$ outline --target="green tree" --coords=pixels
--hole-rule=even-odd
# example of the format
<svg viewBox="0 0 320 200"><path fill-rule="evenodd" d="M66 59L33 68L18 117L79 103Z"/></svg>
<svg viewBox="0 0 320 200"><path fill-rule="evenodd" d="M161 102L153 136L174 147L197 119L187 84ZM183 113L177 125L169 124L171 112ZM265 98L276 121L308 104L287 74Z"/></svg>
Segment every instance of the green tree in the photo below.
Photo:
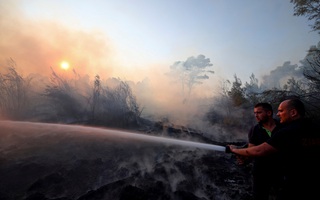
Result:
<svg viewBox="0 0 320 200"><path fill-rule="evenodd" d="M250 78L250 82L248 84L246 81L244 89L245 95L245 96L250 103L251 104L253 105L261 101L260 95L259 95L262 91L262 90L259 86L259 82L257 78L256 78L254 74L251 74Z"/></svg>
<svg viewBox="0 0 320 200"><path fill-rule="evenodd" d="M209 58L205 58L205 56L203 55L198 55L197 57L191 56L193 57L189 57L186 61L179 61L175 62L171 67L170 65L170 72L166 74L168 75L181 84L183 98L189 97L194 86L194 85L203 83L203 80L209 79L208 73L214 73L214 71L208 69L212 66L212 65ZM185 95L185 88L187 88L187 92Z"/></svg>
<svg viewBox="0 0 320 200"><path fill-rule="evenodd" d="M205 115L207 121L208 120L212 125L219 124L225 124L227 118L231 118L233 108L233 104L228 94L231 86L231 82L228 80L222 80L220 86L221 92L218 93L218 95L215 95L213 104L209 110Z"/></svg>
<svg viewBox="0 0 320 200"><path fill-rule="evenodd" d="M308 17L308 20L314 20L314 23L311 27L313 31L319 31L320 29L320 1L318 0L291 0L290 2L294 4L294 16L304 16Z"/></svg>
<svg viewBox="0 0 320 200"><path fill-rule="evenodd" d="M247 101L245 97L245 90L246 89L242 88L242 81L235 75L234 74L234 79L235 79L233 83L232 84L231 90L228 93L228 94L232 101L234 106L238 107L242 105Z"/></svg>
<svg viewBox="0 0 320 200"><path fill-rule="evenodd" d="M303 74L308 81L309 79L309 84L310 90L316 93L317 92L319 92L320 88L320 43L319 41L318 46L313 46L309 49L308 53L305 58L301 61L303 69Z"/></svg>
<svg viewBox="0 0 320 200"><path fill-rule="evenodd" d="M305 58L301 61L303 69L303 73L306 79L307 91L305 95L305 98L308 103L310 107L310 115L314 116L320 120L320 88L320 43L319 41L318 46L311 46Z"/></svg>

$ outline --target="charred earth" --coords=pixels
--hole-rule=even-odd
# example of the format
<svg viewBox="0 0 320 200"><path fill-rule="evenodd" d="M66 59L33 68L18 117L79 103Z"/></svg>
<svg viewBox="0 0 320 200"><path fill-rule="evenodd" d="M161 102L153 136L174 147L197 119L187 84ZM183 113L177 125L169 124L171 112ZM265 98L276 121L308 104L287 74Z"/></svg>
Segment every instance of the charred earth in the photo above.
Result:
<svg viewBox="0 0 320 200"><path fill-rule="evenodd" d="M170 144L154 141L145 141L143 137L139 139L120 134L119 130L81 126L24 122L0 121L0 200L7 200L154 200L251 200L251 187L250 166L242 167L236 164L234 156L221 151L216 151ZM189 139L198 142L215 144L195 132L186 131L172 127L165 130L161 129L162 125L156 124L148 133L141 131L133 134L150 134L159 137L169 137L182 138L182 134L187 134ZM215 143L223 146L223 143Z"/></svg>

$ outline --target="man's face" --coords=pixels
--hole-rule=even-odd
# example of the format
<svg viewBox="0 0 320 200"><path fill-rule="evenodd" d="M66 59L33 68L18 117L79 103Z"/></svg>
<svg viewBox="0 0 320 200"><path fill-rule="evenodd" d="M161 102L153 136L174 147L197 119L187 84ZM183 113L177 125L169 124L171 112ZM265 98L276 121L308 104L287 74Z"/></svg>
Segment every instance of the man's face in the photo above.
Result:
<svg viewBox="0 0 320 200"><path fill-rule="evenodd" d="M254 114L257 122L263 122L267 121L269 116L268 117L268 112L267 112L261 107L257 107L255 108L254 109Z"/></svg>
<svg viewBox="0 0 320 200"><path fill-rule="evenodd" d="M285 123L291 121L290 113L288 109L287 110L288 105L287 107L287 101L285 101L281 103L280 104L278 108L277 116L279 117L280 121L280 123Z"/></svg>

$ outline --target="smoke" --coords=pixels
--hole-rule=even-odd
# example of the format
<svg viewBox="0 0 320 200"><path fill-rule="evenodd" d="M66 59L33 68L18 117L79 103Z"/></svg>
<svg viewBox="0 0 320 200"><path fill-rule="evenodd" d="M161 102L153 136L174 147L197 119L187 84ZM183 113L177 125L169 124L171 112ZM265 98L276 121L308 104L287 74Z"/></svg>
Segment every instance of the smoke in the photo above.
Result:
<svg viewBox="0 0 320 200"><path fill-rule="evenodd" d="M62 73L62 71L59 66L61 61L66 60L70 63L70 67L81 74L88 74L92 75L99 74L107 76L112 74L113 70L113 48L111 43L107 40L105 35L99 32L86 32L69 28L55 22L46 20L32 20L27 18L14 3L10 1L0 7L1 18L0 23L0 39L0 62L2 66L6 66L6 61L11 57L17 64L17 68L25 74L32 73L38 73L44 75L50 75L51 71L50 66L56 71Z"/></svg>
<svg viewBox="0 0 320 200"><path fill-rule="evenodd" d="M303 69L296 64L291 64L291 62L289 61L287 61L281 66L276 67L275 69L270 71L270 74L262 76L262 87L265 88L278 88L283 87L283 85L287 83L288 79L292 78L296 78L294 79L298 80L302 78L303 78Z"/></svg>
<svg viewBox="0 0 320 200"><path fill-rule="evenodd" d="M110 82L114 77L119 78L129 83L142 111L142 117L157 120L168 120L173 123L195 127L201 127L205 129L206 124L202 122L203 115L209 110L213 100L214 90L219 90L216 77L210 59L203 55L192 56L176 61L172 61L171 65L164 65L160 63L139 67L127 61L120 61L116 46L108 37L107 33L89 30L78 30L54 21L28 18L22 11L16 1L10 1L0 7L0 53L0 73L4 71L10 58L15 61L17 71L26 77L32 75L33 86L39 87L37 91L43 89L49 82L49 78L53 70L61 76L71 79L77 76L81 76L81 80L85 82L92 81L95 76L99 75L103 81ZM262 85L269 88L282 86L290 76L300 77L302 73L298 67L286 61L283 66L278 67L263 78ZM58 66L62 60L68 61L72 70L65 71ZM88 89L87 83L83 83L79 80L77 85L83 85L83 90ZM88 91L79 93L84 94Z"/></svg>
<svg viewBox="0 0 320 200"><path fill-rule="evenodd" d="M153 114L157 113L158 119L167 119L172 122L184 125L188 124L192 121L193 125L197 125L197 121L208 107L210 103L213 91L212 82L207 74L213 73L212 66L209 58L207 58L203 55L199 55L196 57L192 56L183 61L176 61L171 66L166 68L168 70L159 70L155 73L142 81L132 86L136 92L138 100L142 103L146 115L153 116Z"/></svg>
<svg viewBox="0 0 320 200"><path fill-rule="evenodd" d="M202 55L188 58L184 61L176 61L184 66L184 71L176 70L175 74L187 76L187 82L181 82L181 76L168 76L172 71L169 66L164 66L161 64L153 64L147 68L123 67L123 63L119 63L115 46L108 38L108 36L98 31L92 31L78 30L53 21L29 18L20 10L16 0L0 7L0 14L1 18L0 23L0 53L0 73L5 72L6 68L11 65L10 61L14 60L16 71L24 76L22 77L32 76L33 85L38 87L37 91L43 89L49 82L49 78L53 71L60 76L68 79L72 79L78 76L87 81L84 77L88 77L91 81L97 74L104 80L108 80L116 77L129 82L140 105L143 109L142 115L150 117L159 120L165 118L174 123L188 124L191 120L195 124L194 116L199 116L204 108L203 102L207 103L208 99L212 94L212 83L208 74L212 74L210 59ZM69 62L71 70L67 71L60 68L60 63L64 60Z"/></svg>

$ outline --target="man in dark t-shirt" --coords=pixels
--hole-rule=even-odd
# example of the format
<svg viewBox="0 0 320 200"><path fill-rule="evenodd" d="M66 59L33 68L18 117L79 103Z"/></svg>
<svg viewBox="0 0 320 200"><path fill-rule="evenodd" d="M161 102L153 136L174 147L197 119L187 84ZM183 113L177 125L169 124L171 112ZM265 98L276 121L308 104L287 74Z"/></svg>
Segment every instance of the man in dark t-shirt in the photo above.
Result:
<svg viewBox="0 0 320 200"><path fill-rule="evenodd" d="M267 143L278 150L280 154L284 173L284 178L285 184L283 190L283 197L280 199L320 199L319 192L320 187L318 183L320 179L320 167L319 163L320 153L319 147L320 143L320 136L319 138L320 131L318 126L305 119L298 119L293 123L288 123L286 127L276 133Z"/></svg>
<svg viewBox="0 0 320 200"><path fill-rule="evenodd" d="M262 157L276 153L279 153L281 160L281 165L283 169L284 176L283 189L280 198L284 200L301 199L314 200L318 200L319 198L320 187L318 183L320 179L320 130L318 124L314 124L305 118L305 110L304 105L299 99L289 99L280 103L277 114L283 127L278 131L274 133L268 141L254 147L248 148L238 148L232 145L229 145L231 152L241 156L258 157Z"/></svg>
<svg viewBox="0 0 320 200"><path fill-rule="evenodd" d="M279 163L280 162L278 154L274 154L263 157L257 157L253 158L252 178L253 200L268 200L271 192L278 193L281 184L282 178L281 169ZM261 102L263 103L257 103L254 107L254 115L258 123L251 128L248 134L248 147L251 147L259 145L269 140L274 133L279 129L280 125L278 121L273 118L273 111L272 106L268 103Z"/></svg>

